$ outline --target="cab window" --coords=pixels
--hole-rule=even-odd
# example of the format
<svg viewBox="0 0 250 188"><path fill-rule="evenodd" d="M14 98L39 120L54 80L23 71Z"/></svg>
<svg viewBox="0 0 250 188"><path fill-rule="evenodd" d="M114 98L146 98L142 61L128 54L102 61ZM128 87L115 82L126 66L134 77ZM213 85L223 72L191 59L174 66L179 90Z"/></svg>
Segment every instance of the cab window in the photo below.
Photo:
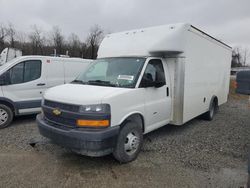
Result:
<svg viewBox="0 0 250 188"><path fill-rule="evenodd" d="M41 77L41 61L39 60L28 60L30 61L25 61L16 65L12 68L9 70L10 74L10 84L18 84L28 82L34 80L35 80Z"/></svg>
<svg viewBox="0 0 250 188"><path fill-rule="evenodd" d="M162 62L160 59L154 59L150 60L147 66L143 75L142 81L141 82L140 87L143 87L144 83L162 83L160 84L164 85L166 84L164 70Z"/></svg>

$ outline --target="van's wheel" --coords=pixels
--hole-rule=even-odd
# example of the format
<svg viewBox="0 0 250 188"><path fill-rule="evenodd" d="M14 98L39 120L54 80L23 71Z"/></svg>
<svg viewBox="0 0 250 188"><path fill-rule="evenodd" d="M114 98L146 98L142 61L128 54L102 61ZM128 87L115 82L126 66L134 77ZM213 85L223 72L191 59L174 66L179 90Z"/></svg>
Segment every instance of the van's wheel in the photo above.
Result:
<svg viewBox="0 0 250 188"><path fill-rule="evenodd" d="M118 137L116 146L113 152L115 159L122 163L127 163L132 161L136 159L141 149L143 140L142 127L134 122L128 121L121 129Z"/></svg>
<svg viewBox="0 0 250 188"><path fill-rule="evenodd" d="M218 109L217 102L216 104L215 99L210 106L209 108L209 112L208 110L207 112L203 114L203 119L210 121L213 120L214 117Z"/></svg>
<svg viewBox="0 0 250 188"><path fill-rule="evenodd" d="M10 107L6 106L7 105L0 104L0 129L4 128L8 126L9 126L13 119L13 113Z"/></svg>

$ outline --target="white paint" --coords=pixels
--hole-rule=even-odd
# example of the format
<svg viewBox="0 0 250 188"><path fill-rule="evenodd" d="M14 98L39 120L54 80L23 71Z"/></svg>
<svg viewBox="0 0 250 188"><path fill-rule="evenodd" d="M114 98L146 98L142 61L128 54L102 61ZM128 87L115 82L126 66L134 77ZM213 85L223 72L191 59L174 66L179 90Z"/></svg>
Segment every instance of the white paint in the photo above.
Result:
<svg viewBox="0 0 250 188"><path fill-rule="evenodd" d="M185 45L185 32L189 26L188 24L184 24L180 23L181 24L166 25L148 28L122 32L108 35L105 37L100 46L98 53L98 58L111 57L134 56L151 56L157 53L168 52L172 51L173 52L183 52Z"/></svg>

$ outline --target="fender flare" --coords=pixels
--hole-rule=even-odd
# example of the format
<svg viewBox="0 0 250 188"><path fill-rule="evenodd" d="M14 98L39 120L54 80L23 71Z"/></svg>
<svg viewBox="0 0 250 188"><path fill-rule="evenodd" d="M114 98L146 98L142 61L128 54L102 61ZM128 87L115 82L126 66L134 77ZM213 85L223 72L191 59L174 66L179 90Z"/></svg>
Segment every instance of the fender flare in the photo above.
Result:
<svg viewBox="0 0 250 188"><path fill-rule="evenodd" d="M144 114L139 111L134 111L132 112L131 112L127 114L124 116L123 117L119 123L120 127L125 121L126 123L126 120L130 117L134 115L139 115L141 118L143 131L144 133L145 129L145 120L143 115Z"/></svg>

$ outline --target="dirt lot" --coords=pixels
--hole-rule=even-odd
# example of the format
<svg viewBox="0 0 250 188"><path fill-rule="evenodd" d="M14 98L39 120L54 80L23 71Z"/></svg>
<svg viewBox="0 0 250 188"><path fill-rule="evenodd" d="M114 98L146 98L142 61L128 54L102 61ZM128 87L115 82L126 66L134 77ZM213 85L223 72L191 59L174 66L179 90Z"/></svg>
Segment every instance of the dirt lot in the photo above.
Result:
<svg viewBox="0 0 250 188"><path fill-rule="evenodd" d="M120 165L110 156L99 158L93 158L81 156L73 153L53 144L48 140L39 135L35 122L35 116L22 117L18 118L14 121L13 125L0 131L0 187L233 187L242 187L246 184L247 178L247 154L250 147L250 108L246 97L238 96L231 93L230 101L221 107L213 122L205 121L197 118L182 127L166 126L145 136L143 149L136 161L128 164ZM34 148L28 144L32 141L38 142Z"/></svg>

